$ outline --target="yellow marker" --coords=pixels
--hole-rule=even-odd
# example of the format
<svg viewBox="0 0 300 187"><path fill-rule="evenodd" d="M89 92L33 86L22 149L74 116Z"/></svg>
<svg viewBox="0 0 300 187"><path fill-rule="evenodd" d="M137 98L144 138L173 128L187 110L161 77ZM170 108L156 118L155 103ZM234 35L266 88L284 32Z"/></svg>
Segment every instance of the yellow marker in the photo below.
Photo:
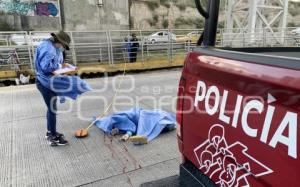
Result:
<svg viewBox="0 0 300 187"><path fill-rule="evenodd" d="M133 136L129 138L130 141L135 144L147 144L148 142L147 137L141 136Z"/></svg>

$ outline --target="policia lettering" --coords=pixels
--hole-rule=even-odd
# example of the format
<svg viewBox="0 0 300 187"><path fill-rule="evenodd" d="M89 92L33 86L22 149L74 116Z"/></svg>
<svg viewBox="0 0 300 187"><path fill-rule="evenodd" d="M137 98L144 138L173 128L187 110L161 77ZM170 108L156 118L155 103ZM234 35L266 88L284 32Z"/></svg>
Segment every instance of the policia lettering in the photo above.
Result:
<svg viewBox="0 0 300 187"><path fill-rule="evenodd" d="M261 130L260 137L260 141L276 149L277 144L280 143L287 146L288 150L288 155L296 159L297 157L297 114L289 111L286 112L277 129L272 137L269 142L267 142L269 135L271 125L277 122L272 121L276 110L275 106L267 105L266 114L265 116L261 116L265 108L264 104L260 100L254 99L244 104L243 108L242 106L243 96L237 95L235 107L232 118L226 115L225 111L229 93L226 89L221 96L219 88L215 86L206 87L208 86L202 81L198 81L194 104L195 108L199 106L199 102L203 102L204 100L204 105L206 113L211 116L215 115L219 111L218 119L227 124L231 124L232 127L237 128L239 121L245 134L249 136L254 138L258 137L258 133L259 129L253 128L251 124L248 123L248 118L251 111L255 111L259 115L264 118L264 123ZM284 133L287 128L288 135L286 137ZM274 100L275 100L269 93L269 97ZM214 99L212 103L212 98Z"/></svg>

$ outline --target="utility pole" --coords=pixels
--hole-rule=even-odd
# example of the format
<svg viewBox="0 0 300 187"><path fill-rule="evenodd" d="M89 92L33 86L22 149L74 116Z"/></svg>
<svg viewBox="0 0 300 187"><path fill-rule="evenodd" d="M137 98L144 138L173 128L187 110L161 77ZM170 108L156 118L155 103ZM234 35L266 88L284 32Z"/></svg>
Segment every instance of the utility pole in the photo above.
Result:
<svg viewBox="0 0 300 187"><path fill-rule="evenodd" d="M63 0L58 0L59 17L60 29L61 30L65 30L65 22L64 7Z"/></svg>
<svg viewBox="0 0 300 187"><path fill-rule="evenodd" d="M173 29L174 23L174 16L175 18L174 11L174 1L172 0L170 0L170 7L168 11L168 29Z"/></svg>
<svg viewBox="0 0 300 187"><path fill-rule="evenodd" d="M131 19L131 7L133 3L133 1L132 0L128 0L128 8L129 22L129 30L133 29L134 24L131 22L135 21Z"/></svg>

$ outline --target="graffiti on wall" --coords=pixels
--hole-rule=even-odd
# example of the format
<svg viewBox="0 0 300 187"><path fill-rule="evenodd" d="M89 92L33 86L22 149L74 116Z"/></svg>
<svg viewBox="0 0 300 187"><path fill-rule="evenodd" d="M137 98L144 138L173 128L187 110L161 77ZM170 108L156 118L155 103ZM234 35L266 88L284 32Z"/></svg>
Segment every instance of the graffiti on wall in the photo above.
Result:
<svg viewBox="0 0 300 187"><path fill-rule="evenodd" d="M33 3L27 2L13 1L1 0L0 3L0 10L6 13L17 13L23 15L29 15L33 13L34 15L35 5Z"/></svg>
<svg viewBox="0 0 300 187"><path fill-rule="evenodd" d="M58 16L58 10L56 6L52 3L47 2L43 3L44 2L39 2L37 3L36 4L36 15L41 16L51 16L55 17Z"/></svg>
<svg viewBox="0 0 300 187"><path fill-rule="evenodd" d="M59 15L59 11L58 7L57 2L56 0L46 1L40 1L12 0L0 0L0 11L1 11L5 13L12 14L16 13L17 14L29 16L36 16L34 15L41 16L45 16L58 17Z"/></svg>

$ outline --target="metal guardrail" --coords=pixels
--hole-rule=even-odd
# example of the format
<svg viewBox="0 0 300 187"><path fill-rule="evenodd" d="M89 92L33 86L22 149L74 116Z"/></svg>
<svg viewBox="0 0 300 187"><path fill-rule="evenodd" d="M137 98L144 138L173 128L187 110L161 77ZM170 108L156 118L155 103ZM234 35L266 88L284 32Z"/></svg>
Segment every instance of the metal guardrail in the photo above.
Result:
<svg viewBox="0 0 300 187"><path fill-rule="evenodd" d="M144 62L155 60L165 60L171 63L174 58L179 55L183 57L188 52L192 50L196 45L196 40L199 38L201 31L192 29L187 30L150 30L146 31L136 30L122 30L100 31L67 31L72 39L71 48L67 53L67 59L77 65L84 65L88 63L99 64L108 64L112 65L118 63L130 62L132 60L132 56L136 55L137 61L145 63ZM51 37L50 33L57 31L33 31L28 33L24 32L0 32L0 56L2 53L7 56L12 52L16 52L19 57L19 62L23 64L28 64L33 71L34 65L34 56L37 46L44 40ZM134 52L129 45L133 42L129 42L133 33L137 36L139 46ZM154 36L153 33L160 33L162 32L170 34L167 36ZM4 64L0 63L0 67L14 65L9 63ZM176 34L176 39L173 38L171 33ZM188 35L194 31L194 35ZM13 66L7 69L14 69Z"/></svg>
<svg viewBox="0 0 300 187"><path fill-rule="evenodd" d="M28 40L28 36L26 32L0 32L0 71L7 70L12 70L17 71L25 69L32 69L32 55L30 47L27 42Z"/></svg>
<svg viewBox="0 0 300 187"><path fill-rule="evenodd" d="M125 62L136 61L144 63L151 61L161 61L172 63L175 58L180 57L184 58L187 53L195 48L198 39L203 30L191 29L175 30L121 30L99 31L68 31L71 37L72 41L70 49L67 53L67 60L77 65L102 64L112 65ZM24 32L0 32L0 71L7 70L13 70L17 71L24 70L34 70L34 56L36 48L41 41L50 37L51 31L33 31L28 33ZM234 47L246 47L291 46L300 46L300 34L291 32L296 28L272 29L264 28L266 29L256 29L251 33L245 29L234 29L230 30L224 29L219 30L217 37L217 45L221 47L227 46ZM133 33L137 36L139 47L135 49L130 48L130 40Z"/></svg>
<svg viewBox="0 0 300 187"><path fill-rule="evenodd" d="M221 45L223 46L238 47L275 47L279 46L284 47L299 47L300 41L300 33L297 33L293 31L297 28L288 27L290 28L271 28L256 29L252 31L250 31L247 29L222 29L220 33L222 40L220 41L222 41Z"/></svg>
<svg viewBox="0 0 300 187"><path fill-rule="evenodd" d="M4 46L0 46L0 71L7 70L13 70L17 71L24 70L30 70L33 68L32 65L32 58L30 45L29 47L28 45L20 46L13 45L8 47Z"/></svg>

